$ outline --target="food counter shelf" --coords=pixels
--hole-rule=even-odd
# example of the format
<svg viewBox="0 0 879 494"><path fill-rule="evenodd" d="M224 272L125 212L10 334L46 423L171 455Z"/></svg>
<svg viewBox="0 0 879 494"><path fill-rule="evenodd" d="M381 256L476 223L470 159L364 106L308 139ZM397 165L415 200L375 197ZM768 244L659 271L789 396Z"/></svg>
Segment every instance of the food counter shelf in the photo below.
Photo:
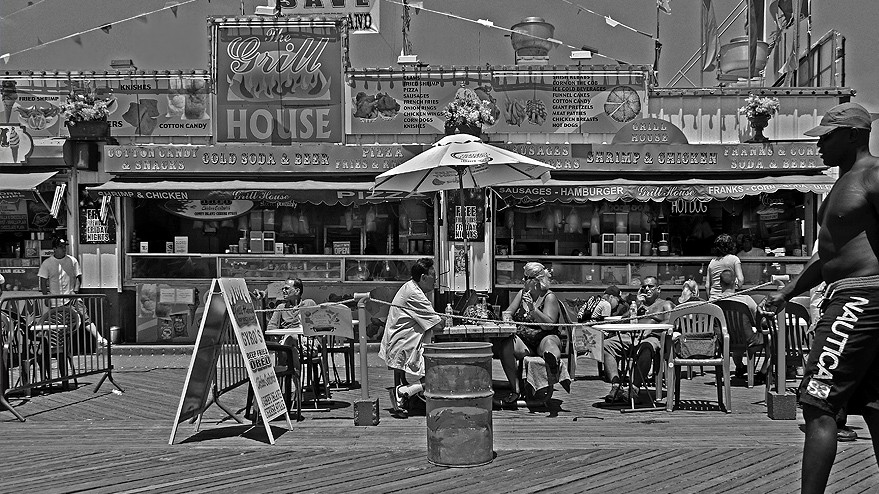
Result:
<svg viewBox="0 0 879 494"><path fill-rule="evenodd" d="M127 258L126 284L141 280L201 280L219 277L230 277L256 281L279 281L294 277L309 281L361 283L367 281L374 283L398 283L410 279L411 264L423 256L301 255L233 255L197 254L150 254L128 253Z"/></svg>
<svg viewBox="0 0 879 494"><path fill-rule="evenodd" d="M664 289L681 286L686 279L693 278L702 286L710 257L650 256L497 256L495 268L495 287L500 288L520 288L526 262L537 261L543 263L547 268L552 270L555 289L602 289L608 285L629 286L639 286L641 279L647 276L655 276ZM809 257L780 256L776 257L742 258L743 271L745 275L745 288L770 281L773 275L797 275L802 270Z"/></svg>

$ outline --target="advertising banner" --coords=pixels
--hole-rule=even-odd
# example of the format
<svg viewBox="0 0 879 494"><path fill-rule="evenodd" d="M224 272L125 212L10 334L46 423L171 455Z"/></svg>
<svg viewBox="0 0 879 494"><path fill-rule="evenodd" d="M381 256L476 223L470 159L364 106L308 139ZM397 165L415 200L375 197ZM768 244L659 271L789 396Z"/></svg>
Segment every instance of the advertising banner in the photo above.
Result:
<svg viewBox="0 0 879 494"><path fill-rule="evenodd" d="M345 113L351 117L351 133L406 134L435 134L445 132L443 111L459 92L471 92L479 99L488 102L496 123L482 127L487 133L615 133L625 124L646 115L646 75L639 71L611 73L573 69L551 72L513 71L420 71L388 73L362 72L353 74L352 98Z"/></svg>
<svg viewBox="0 0 879 494"><path fill-rule="evenodd" d="M377 174L395 167L424 150L421 145L394 145L342 146L326 144L311 144L284 146L230 144L207 146L144 145L124 146L105 146L104 169L110 173L133 173L141 177L201 174L231 173L252 174L303 172L337 174Z"/></svg>
<svg viewBox="0 0 879 494"><path fill-rule="evenodd" d="M63 123L60 106L65 102L69 91L67 81L61 80L35 79L15 79L9 78L0 81L0 96L2 96L2 108L0 108L0 123L21 126L26 129L30 136L37 137L59 137Z"/></svg>
<svg viewBox="0 0 879 494"><path fill-rule="evenodd" d="M324 16L331 15L335 16L342 15L346 17L351 34L370 34L379 32L380 20L380 5L383 0L276 0L267 0L265 6L256 6L255 13L259 15L275 15L279 7L281 16Z"/></svg>
<svg viewBox="0 0 879 494"><path fill-rule="evenodd" d="M4 165L25 163L33 151L34 146L33 140L29 132L27 127L21 124L16 125L12 124L0 124L0 164Z"/></svg>
<svg viewBox="0 0 879 494"><path fill-rule="evenodd" d="M258 17L248 22L236 21L226 24L224 18L216 18L212 28L212 66L217 84L216 142L258 142L278 145L296 142L343 142L343 126L341 110L343 76L342 63L342 32L336 24L298 22L282 20L269 21Z"/></svg>
<svg viewBox="0 0 879 494"><path fill-rule="evenodd" d="M103 80L97 79L88 82L99 96L110 99L109 118L112 136L209 136L212 130L211 117L210 81L204 76L152 77L145 76L118 80ZM62 133L66 135L66 127Z"/></svg>
<svg viewBox="0 0 879 494"><path fill-rule="evenodd" d="M61 107L71 92L95 92L100 98L109 99L109 120L112 136L209 136L212 130L211 113L210 82L206 76L192 75L144 75L135 77L83 77L62 79L38 78L10 78L0 81L3 105L0 115L0 123L22 125L29 135L35 137L69 137Z"/></svg>

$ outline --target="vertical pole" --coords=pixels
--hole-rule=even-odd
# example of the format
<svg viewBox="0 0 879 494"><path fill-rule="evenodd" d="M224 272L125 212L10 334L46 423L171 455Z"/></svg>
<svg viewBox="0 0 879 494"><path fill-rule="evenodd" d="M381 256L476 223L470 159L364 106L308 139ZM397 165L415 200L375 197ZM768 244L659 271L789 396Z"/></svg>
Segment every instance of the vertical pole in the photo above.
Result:
<svg viewBox="0 0 879 494"><path fill-rule="evenodd" d="M359 349L360 363L361 385L361 399L365 401L369 399L369 385L368 370L367 347L367 316L365 307L365 303L369 300L369 293L357 293L354 297L357 301L358 313L359 335Z"/></svg>
<svg viewBox="0 0 879 494"><path fill-rule="evenodd" d="M701 15L700 44L702 56L701 59L701 67L699 67L699 79L700 87L704 87L704 71L707 54L706 51L707 46L706 45L705 30L706 12L704 0L700 0L701 8Z"/></svg>
<svg viewBox="0 0 879 494"><path fill-rule="evenodd" d="M656 31L654 51L655 51L653 67L655 82L658 86L659 82L658 75L659 65L659 60L661 48L661 44L659 40L660 32L660 11L659 6L657 3L656 14Z"/></svg>
<svg viewBox="0 0 879 494"><path fill-rule="evenodd" d="M463 233L463 237L465 260L465 292L464 294L465 300L468 295L470 288L470 267L469 256L470 258L469 242L467 236L466 224L464 226ZM458 175L462 221L466 218L464 203L464 191L463 180L464 166L457 166L455 168ZM454 259L452 265L454 269Z"/></svg>

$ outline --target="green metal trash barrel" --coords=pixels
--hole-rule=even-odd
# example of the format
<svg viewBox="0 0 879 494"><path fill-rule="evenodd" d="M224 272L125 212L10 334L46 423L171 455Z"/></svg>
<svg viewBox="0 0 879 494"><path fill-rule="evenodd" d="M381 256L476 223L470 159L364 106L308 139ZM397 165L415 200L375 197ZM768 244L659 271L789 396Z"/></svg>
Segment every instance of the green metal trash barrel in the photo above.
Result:
<svg viewBox="0 0 879 494"><path fill-rule="evenodd" d="M491 373L492 348L490 343L480 342L449 342L424 345L425 385L428 461L436 465L452 467L470 467L488 464L493 460L492 401L493 395Z"/></svg>

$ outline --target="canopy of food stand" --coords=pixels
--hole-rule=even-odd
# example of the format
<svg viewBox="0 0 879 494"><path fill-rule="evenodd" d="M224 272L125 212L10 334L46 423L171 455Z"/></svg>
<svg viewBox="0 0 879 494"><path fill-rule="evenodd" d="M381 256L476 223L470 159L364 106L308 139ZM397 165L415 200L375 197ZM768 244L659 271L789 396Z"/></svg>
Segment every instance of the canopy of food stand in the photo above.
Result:
<svg viewBox="0 0 879 494"><path fill-rule="evenodd" d="M12 200L30 197L30 194L36 191L38 186L53 177L57 172L54 171L50 172L14 173L0 173L0 199L8 199Z"/></svg>
<svg viewBox="0 0 879 494"><path fill-rule="evenodd" d="M104 184L87 189L102 196L128 197L144 199L207 200L247 200L278 203L309 203L317 205L341 205L362 204L415 197L412 193L374 192L369 191L374 182L340 182L307 180L293 181L244 180L184 181L143 180L139 181L115 179Z"/></svg>
<svg viewBox="0 0 879 494"><path fill-rule="evenodd" d="M494 189L502 198L524 203L544 201L569 203L604 200L613 201L645 201L687 200L708 201L718 199L740 199L745 196L776 192L780 190L796 190L802 192L828 193L836 179L827 175L806 175L770 176L757 179L693 179L670 180L661 178L641 179L636 180L628 179L579 180L573 181L551 180L545 183L536 180L495 187Z"/></svg>

